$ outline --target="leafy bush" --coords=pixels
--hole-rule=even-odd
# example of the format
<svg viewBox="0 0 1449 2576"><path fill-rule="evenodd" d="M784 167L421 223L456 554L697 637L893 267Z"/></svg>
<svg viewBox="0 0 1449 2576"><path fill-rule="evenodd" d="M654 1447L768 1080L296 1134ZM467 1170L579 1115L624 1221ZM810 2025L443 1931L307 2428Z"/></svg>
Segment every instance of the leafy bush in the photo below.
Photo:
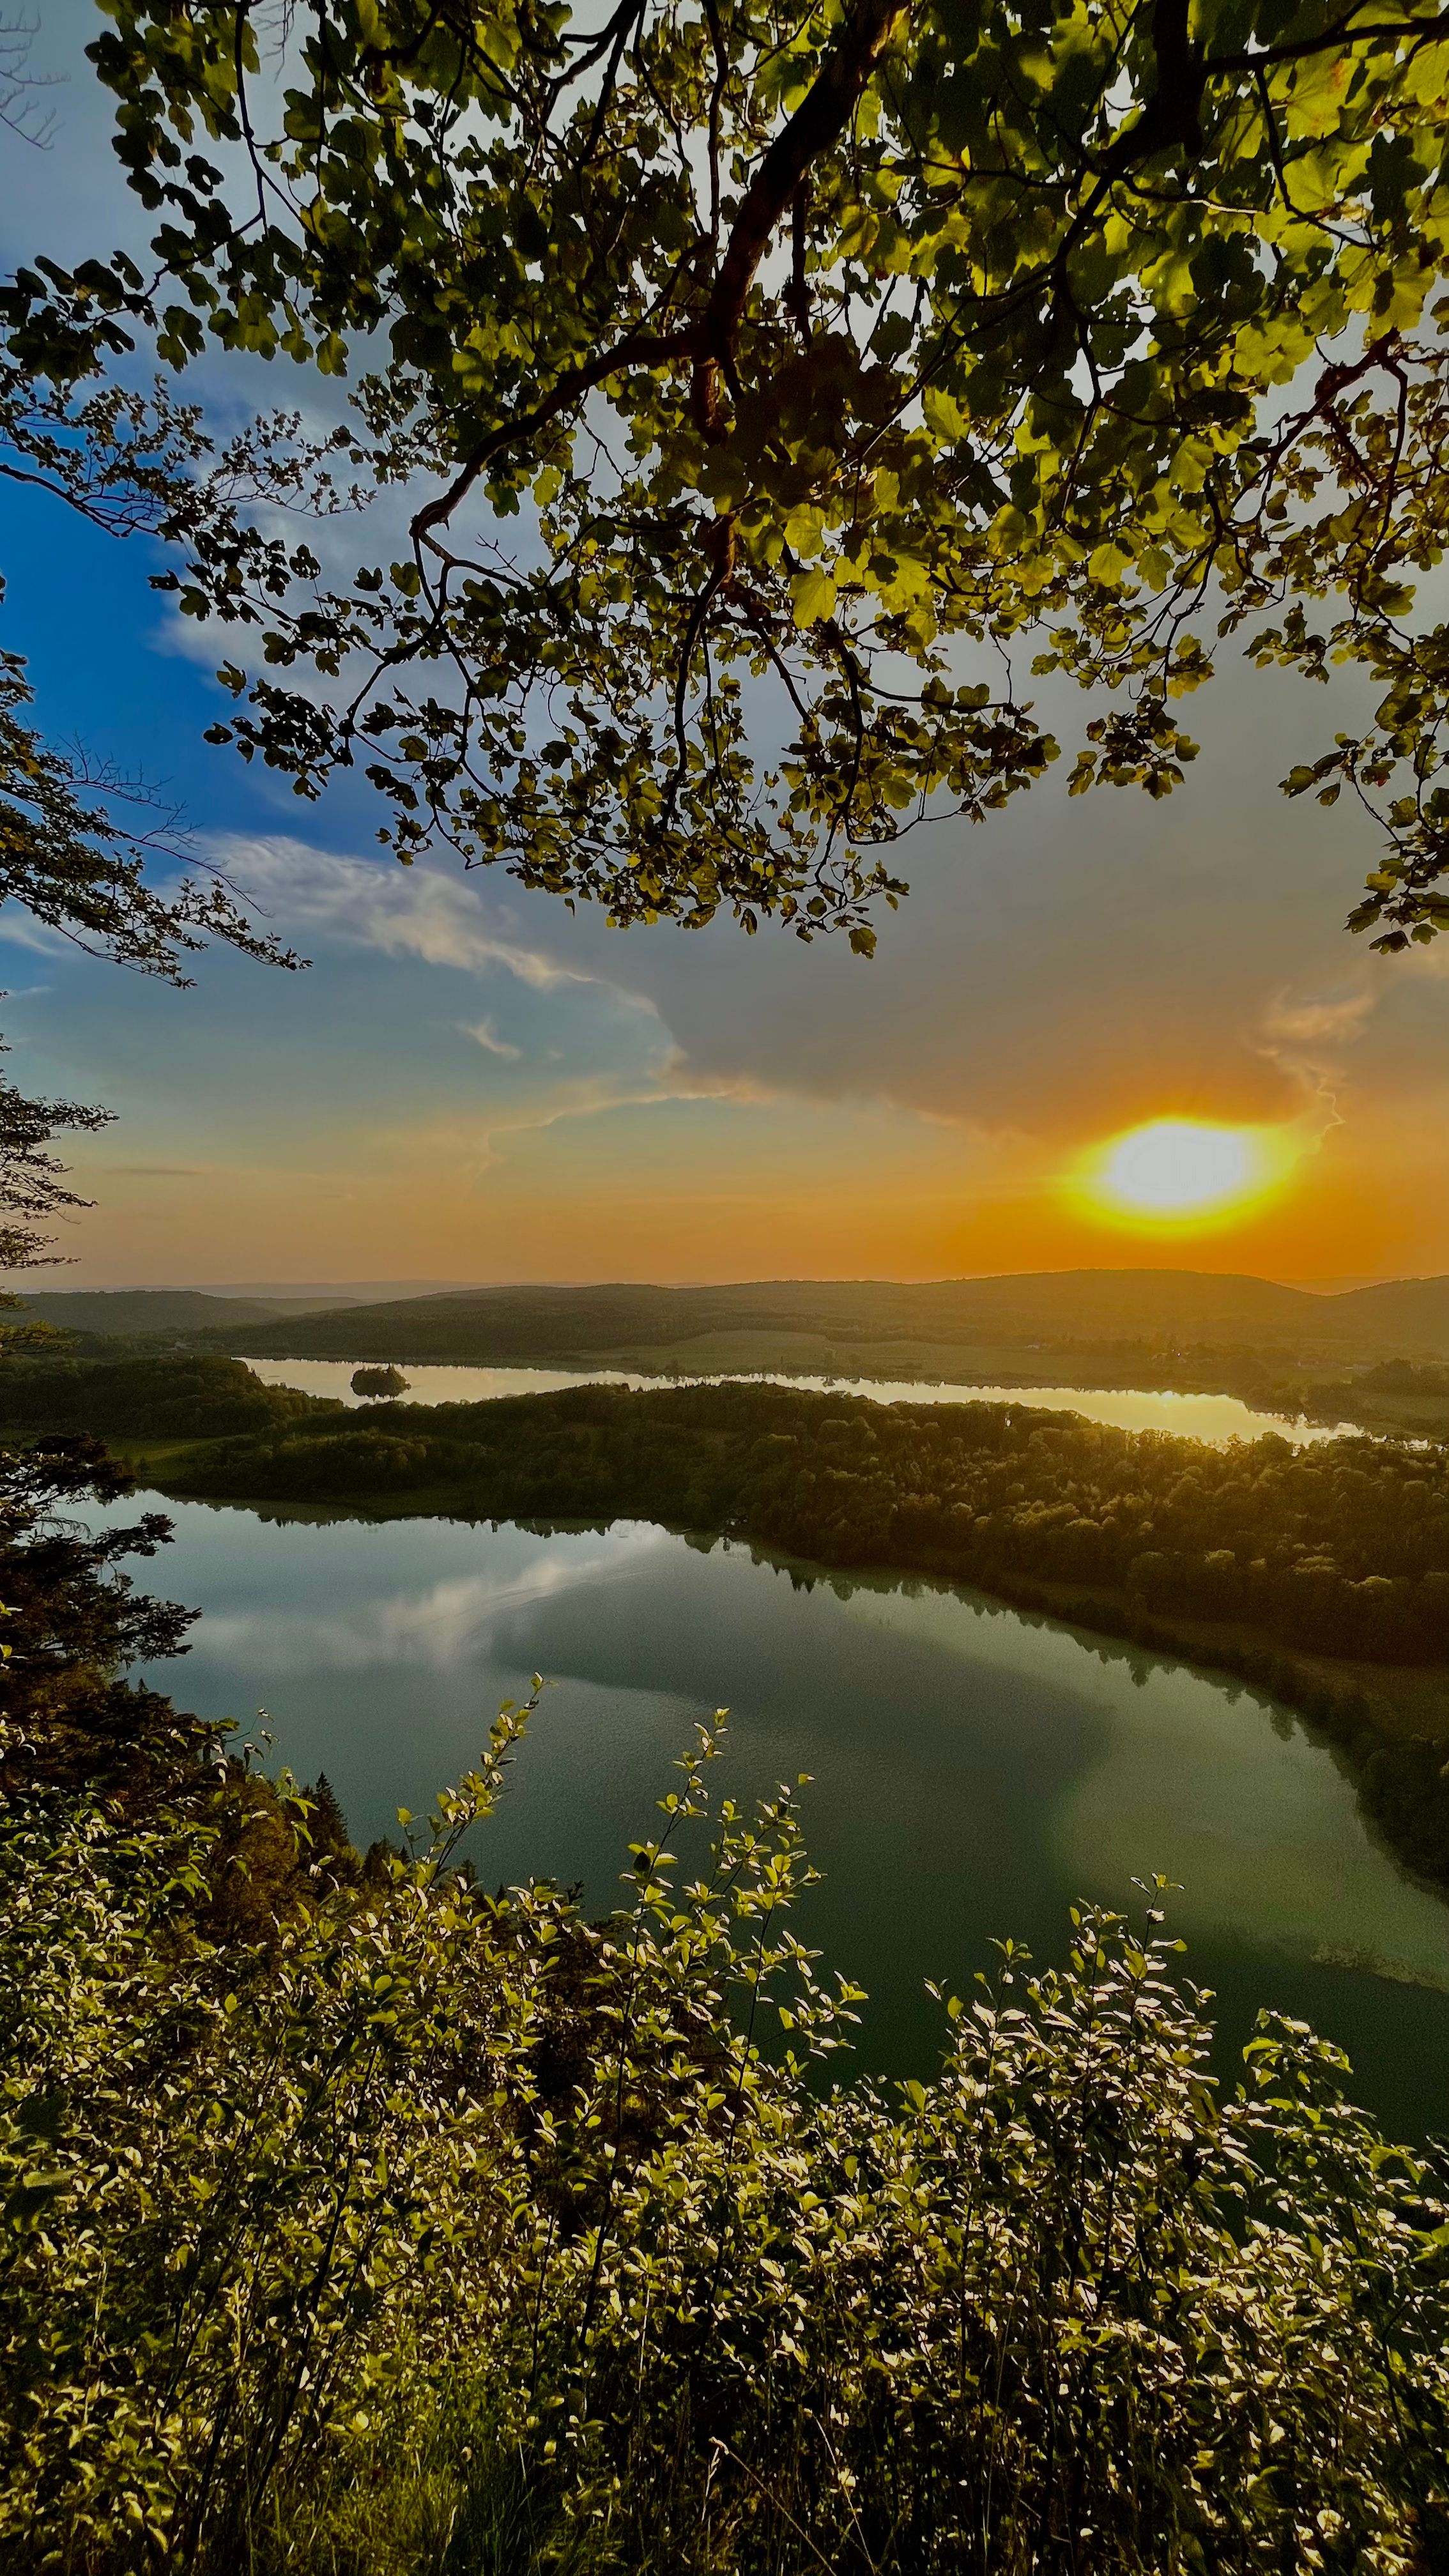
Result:
<svg viewBox="0 0 1449 2576"><path fill-rule="evenodd" d="M74 1792L14 1800L0 1825L0 2140L7 2218L0 2312L5 2441L0 2544L8 2568L259 2570L484 2576L538 2568L754 2571L1325 2570L1400 2576L1448 2567L1449 2203L1441 2160L1386 2148L1339 2091L1344 2061L1300 2025L1264 2019L1232 2100L1210 2082L1202 1998L1174 1981L1155 1888L1142 1934L1118 1916L1081 1915L1066 1970L1039 1977L1012 1948L972 2002L943 1997L945 2056L936 2078L895 2089L825 2081L855 1994L828 1990L787 1926L807 1871L791 1792L749 1821L706 1789L719 1732L703 1730L654 1841L633 1850L629 1902L601 1925L549 1885L483 1897L459 1846L492 1805L525 1712L504 1710L481 1769L441 1799L433 1827L366 1884L307 1874L262 1941L210 1929L226 1778L204 1802L135 1818Z"/></svg>

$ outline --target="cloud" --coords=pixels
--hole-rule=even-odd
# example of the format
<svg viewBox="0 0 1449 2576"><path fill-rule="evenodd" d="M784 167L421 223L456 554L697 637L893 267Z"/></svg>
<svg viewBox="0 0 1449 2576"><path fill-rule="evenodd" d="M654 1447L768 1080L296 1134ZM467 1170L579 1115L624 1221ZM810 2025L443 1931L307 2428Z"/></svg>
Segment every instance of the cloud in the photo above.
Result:
<svg viewBox="0 0 1449 2576"><path fill-rule="evenodd" d="M269 920L291 933L313 932L350 941L392 955L411 955L430 965L475 972L498 966L535 990L600 982L603 978L563 965L540 949L498 934L475 887L437 868L374 862L320 850L285 835L212 835L205 844L208 861Z"/></svg>
<svg viewBox="0 0 1449 2576"><path fill-rule="evenodd" d="M422 1124L386 1125L372 1131L373 1149L395 1153L415 1169L419 1163L435 1164L453 1174L468 1173L475 1180L506 1161L509 1148L521 1140L574 1120L584 1120L630 1108L655 1108L678 1099L715 1096L692 1088L678 1093L669 1085L665 1060L646 1072L642 1080L626 1075L588 1074L557 1082L546 1091L503 1114L490 1113L476 1120L445 1115Z"/></svg>
<svg viewBox="0 0 1449 2576"><path fill-rule="evenodd" d="M38 921L22 911L12 913L8 911L0 922L0 939L10 945L44 957L59 958L73 953L79 943L69 939L60 931ZM45 992L49 987L36 985L32 991ZM21 998L17 992L7 998Z"/></svg>
<svg viewBox="0 0 1449 2576"><path fill-rule="evenodd" d="M485 1018L477 1023L462 1023L463 1033L473 1038L486 1052L505 1061L519 1061L523 1052L522 1048L501 1039L497 1034L491 1019Z"/></svg>
<svg viewBox="0 0 1449 2576"><path fill-rule="evenodd" d="M1305 1096L1304 1120L1315 1145L1344 1122L1337 1095L1342 1078L1341 1052L1361 1040L1377 1004L1380 989L1364 985L1355 991L1334 996L1297 999L1285 990L1273 997L1262 1016L1259 1052L1298 1085Z"/></svg>
<svg viewBox="0 0 1449 2576"><path fill-rule="evenodd" d="M1282 993L1268 1006L1263 1025L1266 1040L1315 1050L1335 1048L1355 1042L1362 1034L1379 998L1375 991L1367 987L1338 999L1295 1001Z"/></svg>

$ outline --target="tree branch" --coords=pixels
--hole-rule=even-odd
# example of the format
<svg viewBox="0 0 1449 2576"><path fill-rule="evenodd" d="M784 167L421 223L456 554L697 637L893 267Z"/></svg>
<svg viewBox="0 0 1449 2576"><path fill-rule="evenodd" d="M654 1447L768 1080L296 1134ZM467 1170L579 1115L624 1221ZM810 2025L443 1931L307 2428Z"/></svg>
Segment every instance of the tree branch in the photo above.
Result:
<svg viewBox="0 0 1449 2576"><path fill-rule="evenodd" d="M1251 72L1311 58L1342 43L1357 44L1396 42L1413 37L1439 41L1449 34L1449 15L1442 14L1421 19L1411 17L1396 23L1369 20L1361 26L1353 24L1360 12L1356 10L1316 35L1229 56L1207 57L1203 67L1206 76L1236 72Z"/></svg>
<svg viewBox="0 0 1449 2576"><path fill-rule="evenodd" d="M448 489L417 514L410 525L414 543L437 550L431 531L447 521L495 456L533 436L612 375L633 366L655 367L689 360L695 366L694 413L706 437L719 435L716 364L729 368L745 300L772 237L812 165L843 133L887 46L911 12L912 0L863 0L831 48L803 101L770 145L743 198L708 302L700 321L668 336L636 331L581 366L566 371L537 406L498 424L468 459ZM1185 0L1159 0L1159 7L1185 8Z"/></svg>
<svg viewBox="0 0 1449 2576"><path fill-rule="evenodd" d="M1139 161L1176 146L1194 154L1202 149L1200 110L1206 70L1188 34L1188 0L1157 0L1153 14L1152 41L1156 64L1156 86L1135 123L1118 139L1097 167L1114 178Z"/></svg>
<svg viewBox="0 0 1449 2576"><path fill-rule="evenodd" d="M724 358L731 352L749 289L776 229L807 172L844 132L888 45L911 12L912 0L862 0L828 54L804 100L771 144L743 197L705 314L705 331L712 354Z"/></svg>
<svg viewBox="0 0 1449 2576"><path fill-rule="evenodd" d="M653 367L696 358L699 348L699 331L694 325L670 334L631 332L609 350L562 374L539 404L498 424L466 461L448 489L416 514L409 526L415 544L431 543L431 531L448 520L491 461L512 445L531 438L609 376L635 366Z"/></svg>

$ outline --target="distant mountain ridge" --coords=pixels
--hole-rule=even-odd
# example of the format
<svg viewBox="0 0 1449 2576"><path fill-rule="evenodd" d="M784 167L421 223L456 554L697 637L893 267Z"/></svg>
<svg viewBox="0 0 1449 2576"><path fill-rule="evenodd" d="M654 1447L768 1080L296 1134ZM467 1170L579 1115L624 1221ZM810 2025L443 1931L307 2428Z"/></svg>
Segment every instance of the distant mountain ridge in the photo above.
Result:
<svg viewBox="0 0 1449 2576"><path fill-rule="evenodd" d="M1088 1338L1107 1340L1180 1337L1194 1341L1320 1352L1343 1358L1449 1355L1449 1277L1390 1282L1328 1295L1242 1275L1127 1269L1043 1273L921 1283L784 1280L678 1288L625 1282L573 1287L529 1285L475 1289L259 1323L233 1342L241 1356L553 1365L671 1349L714 1336L815 1336L837 1344L908 1343L941 1347Z"/></svg>

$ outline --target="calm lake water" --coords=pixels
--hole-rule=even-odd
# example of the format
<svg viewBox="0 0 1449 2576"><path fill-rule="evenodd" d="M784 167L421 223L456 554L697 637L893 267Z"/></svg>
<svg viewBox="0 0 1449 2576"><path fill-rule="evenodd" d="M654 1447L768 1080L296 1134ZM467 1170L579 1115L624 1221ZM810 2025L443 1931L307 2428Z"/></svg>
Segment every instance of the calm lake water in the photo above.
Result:
<svg viewBox="0 0 1449 2576"><path fill-rule="evenodd" d="M1339 1435L1334 1428L1306 1425L1278 1415L1256 1412L1234 1397L1174 1392L1113 1391L909 1381L856 1380L759 1372L754 1381L864 1396L878 1402L948 1403L1002 1401L1053 1410L1072 1409L1089 1420L1131 1430L1162 1430L1224 1446L1232 1438L1254 1439L1273 1431L1298 1443L1316 1443ZM723 1383L720 1377L674 1379L603 1370L585 1372L419 1364L406 1366L408 1401L418 1403L471 1402L598 1383L643 1388L670 1383ZM245 1364L265 1383L336 1398L356 1408L377 1402L354 1394L350 1383L356 1362L246 1360Z"/></svg>
<svg viewBox="0 0 1449 2576"><path fill-rule="evenodd" d="M521 1695L535 1669L552 1680L500 1813L477 1837L476 1863L490 1883L551 1874L605 1909L699 1716L728 1703L730 1752L712 1776L735 1795L756 1795L804 1770L807 1840L826 1877L800 1927L872 1995L859 2043L864 2062L895 2075L929 2069L941 2031L924 1979L965 1987L1003 1933L1028 1942L1039 1959L1061 1957L1073 1898L1129 1903L1133 1875L1162 1871L1183 1884L1172 1918L1189 1945L1185 1971L1215 1989L1235 2045L1263 2002L1303 2014L1350 2051L1357 2090L1393 2128L1449 2127L1449 1907L1406 1879L1366 1831L1333 1755L1256 1694L956 1590L888 1577L844 1578L757 1560L744 1544L695 1543L645 1524L549 1534L439 1520L363 1522L170 1503L177 1543L137 1579L203 1610L190 1655L151 1676L204 1715L253 1727L265 1707L279 1761L309 1781L325 1768L360 1843L394 1827L399 1804L425 1814L433 1791L475 1756L500 1697Z"/></svg>

